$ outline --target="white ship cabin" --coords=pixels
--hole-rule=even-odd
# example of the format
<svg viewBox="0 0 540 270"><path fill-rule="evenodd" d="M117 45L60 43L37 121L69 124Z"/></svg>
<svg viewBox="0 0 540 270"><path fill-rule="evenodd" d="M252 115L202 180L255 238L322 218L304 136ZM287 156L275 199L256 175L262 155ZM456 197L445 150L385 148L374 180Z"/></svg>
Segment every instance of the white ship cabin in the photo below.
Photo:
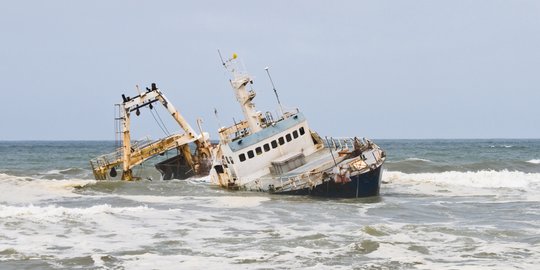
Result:
<svg viewBox="0 0 540 270"><path fill-rule="evenodd" d="M234 126L220 130L221 161L224 173L232 179L227 179L238 185L245 184L245 182L253 180L269 174L277 175L285 173L299 167L305 163L305 157L310 155L323 146L321 141L317 144L313 141L319 139L317 135L310 132L307 121L302 113L298 112L292 113L286 113L284 117L275 122L271 121L271 117L262 120L261 125L262 129L252 134L246 122L244 121ZM229 137L232 132L235 136Z"/></svg>
<svg viewBox="0 0 540 270"><path fill-rule="evenodd" d="M276 122L269 111L263 116L261 112L257 111L253 102L256 95L254 89L246 90L254 83L247 73L240 71L236 55L222 64L232 73L233 77L230 82L243 113L244 120L230 127L219 129L220 143L214 154L213 168L210 173L212 181L223 186L240 186L266 175L280 175L299 167L305 163L305 158L313 153L318 149L323 148L322 140L315 133L311 133L304 115L297 110L285 113L281 110L282 115Z"/></svg>

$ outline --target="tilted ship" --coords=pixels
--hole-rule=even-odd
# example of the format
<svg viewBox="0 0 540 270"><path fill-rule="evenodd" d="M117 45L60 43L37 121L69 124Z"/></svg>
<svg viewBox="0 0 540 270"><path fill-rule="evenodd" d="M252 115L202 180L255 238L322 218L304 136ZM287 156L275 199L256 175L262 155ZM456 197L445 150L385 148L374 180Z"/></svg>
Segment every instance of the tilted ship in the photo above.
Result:
<svg viewBox="0 0 540 270"><path fill-rule="evenodd" d="M231 84L243 112L244 120L231 126L218 129L220 142L213 150L210 177L212 183L229 189L259 191L281 194L347 198L378 196L380 188L385 152L369 139L349 138L321 138L317 133L310 129L306 117L298 110L284 112L281 108L281 116L275 120L270 112L263 114L257 110L253 102L256 94L253 89L247 90L253 83L251 77L241 70L236 55L222 63L232 75Z"/></svg>
<svg viewBox="0 0 540 270"><path fill-rule="evenodd" d="M95 178L101 180L116 178L118 174L123 181L141 179L133 174L132 169L136 166L151 158L175 149L177 154L154 165L164 180L175 179L184 179L194 176L210 175L211 183L228 189L258 191L280 194L303 195L344 198L370 197L379 195L385 152L369 139L349 138L322 138L314 131L310 129L305 116L297 109L290 111L283 111L274 86L274 91L280 105L280 115L275 119L269 111L264 114L256 110L253 101L257 93L252 89L246 89L254 83L249 75L239 69L239 63L236 54L222 64L232 75L230 82L242 110L245 119L229 127L219 128L219 143L215 145L210 144L209 135L199 126L200 135L196 132L155 85L134 97L122 96L123 102L118 104L119 112L117 119L122 145L115 152L97 157L90 161ZM154 141L130 141L130 115L134 112L139 116L141 108L148 107L151 112L156 103L164 106L183 131Z"/></svg>

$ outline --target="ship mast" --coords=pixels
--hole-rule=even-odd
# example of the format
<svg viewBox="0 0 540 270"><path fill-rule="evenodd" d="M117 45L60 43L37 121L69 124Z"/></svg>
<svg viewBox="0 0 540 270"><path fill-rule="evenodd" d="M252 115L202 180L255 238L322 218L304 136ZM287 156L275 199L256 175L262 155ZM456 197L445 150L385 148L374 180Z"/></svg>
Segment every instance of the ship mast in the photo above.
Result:
<svg viewBox="0 0 540 270"><path fill-rule="evenodd" d="M236 95L237 100L240 104L246 121L252 134L262 130L261 123L261 113L256 111L255 104L252 102L256 95L255 91L246 89L246 85L249 83L252 84L253 82L250 76L246 73L240 70L240 65L237 59L237 55L233 54L232 58L228 59L227 61L223 61L223 65L228 71L232 73L233 79L230 80L231 85Z"/></svg>

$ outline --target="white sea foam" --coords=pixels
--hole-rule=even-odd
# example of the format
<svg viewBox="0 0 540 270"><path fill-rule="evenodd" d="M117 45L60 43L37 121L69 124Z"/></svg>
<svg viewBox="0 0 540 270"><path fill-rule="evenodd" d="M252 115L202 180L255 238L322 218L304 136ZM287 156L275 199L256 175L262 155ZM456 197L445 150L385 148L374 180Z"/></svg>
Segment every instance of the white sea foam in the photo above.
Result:
<svg viewBox="0 0 540 270"><path fill-rule="evenodd" d="M118 197L138 202L147 203L178 204L196 204L200 206L215 208L234 208L257 207L262 203L271 200L267 197L261 196L213 196L209 197L205 196L164 196L142 195L119 195L115 197Z"/></svg>
<svg viewBox="0 0 540 270"><path fill-rule="evenodd" d="M515 146L512 145L490 145L490 148L511 148Z"/></svg>
<svg viewBox="0 0 540 270"><path fill-rule="evenodd" d="M540 159L532 159L526 162L530 163L535 164L540 164Z"/></svg>
<svg viewBox="0 0 540 270"><path fill-rule="evenodd" d="M205 176L201 177L192 177L188 179L187 180L193 183L210 183L210 178L208 176Z"/></svg>
<svg viewBox="0 0 540 270"><path fill-rule="evenodd" d="M499 263L509 269L524 266L532 266L540 260L533 257L505 262L503 258L512 255L514 251L535 254L540 250L532 244L507 242L503 239L492 242L476 236L464 237L461 231L482 232L492 228L462 226L451 223L423 224L414 225L388 220L380 221L381 212L374 215L386 203L358 204L330 201L288 202L261 196L238 197L234 196L172 196L160 201L159 196L134 195L126 197L138 202L178 202L167 210L145 206L119 207L103 204L80 208L71 208L52 205L38 206L34 205L0 208L0 213L9 213L1 217L0 229L5 237L0 243L0 251L10 248L31 259L45 258L49 261L82 257L90 257L97 268L108 268L111 262L114 268L139 269L176 269L180 268L233 269L275 268L280 269L346 269L363 267L371 263L374 268L407 268L440 269L449 264L453 265L465 263L481 267L487 260L471 258L466 256L487 254L501 257L489 261ZM233 206L246 204L259 207L254 209L238 208L212 209L202 207L192 207L188 204L199 203L220 206L230 200ZM375 213L353 212L346 211L366 207ZM381 233L370 233L363 229L366 224ZM261 204L268 201L279 204ZM59 268L70 266L59 264Z"/></svg>
<svg viewBox="0 0 540 270"><path fill-rule="evenodd" d="M113 207L109 204L97 205L86 208L74 208L60 207L55 205L37 206L31 204L26 206L18 206L0 205L0 218L12 218L49 221L56 222L61 218L68 217L82 217L84 216L88 218L98 214L120 214L130 212L135 212L144 211L149 208L145 206L129 207Z"/></svg>
<svg viewBox="0 0 540 270"><path fill-rule="evenodd" d="M61 170L57 169L52 169L54 170L50 170L42 174L49 175L54 175L61 174Z"/></svg>
<svg viewBox="0 0 540 270"><path fill-rule="evenodd" d="M30 203L53 198L64 197L71 197L80 196L72 192L77 188L96 183L96 180L71 179L69 180L49 180L27 177L20 177L4 174L0 174L0 189L4 191L0 198L0 202L15 203Z"/></svg>
<svg viewBox="0 0 540 270"><path fill-rule="evenodd" d="M394 171L384 171L383 176L384 182L389 184L395 191L402 192L415 192L431 194L445 195L444 192L451 196L458 195L486 195L501 194L497 190L503 188L531 194L537 194L540 189L540 173L528 173L503 170L504 171L484 170L485 171L467 172L463 172L451 171L439 173L414 173L410 174Z"/></svg>
<svg viewBox="0 0 540 270"><path fill-rule="evenodd" d="M122 266L128 269L164 269L162 270L171 269L225 269L231 259L216 257L210 257L202 255L193 255L189 256L183 255L171 255L165 256L156 254L147 253L139 255L130 255L122 257L123 261Z"/></svg>
<svg viewBox="0 0 540 270"><path fill-rule="evenodd" d="M218 197L213 197L207 200L205 206L209 207L218 208L236 208L253 207L257 207L262 203L271 200L267 197L258 196L220 196Z"/></svg>
<svg viewBox="0 0 540 270"><path fill-rule="evenodd" d="M419 158L412 157L410 158L405 159L408 161L417 161L428 162L432 162L431 160Z"/></svg>
<svg viewBox="0 0 540 270"><path fill-rule="evenodd" d="M11 247L21 256L29 258L37 258L44 256L58 258L70 258L87 256L103 252L130 250L150 243L153 235L159 231L155 229L148 229L145 225L147 220L152 220L157 227L166 226L163 221L169 211L161 211L144 206L126 207L114 207L108 204L103 204L82 208L73 208L54 205L36 206L38 205L16 206L0 205L0 219L5 222L0 223L3 238L0 242L0 251ZM95 265L100 266L102 262L95 260ZM0 256L0 261L11 259Z"/></svg>
<svg viewBox="0 0 540 270"><path fill-rule="evenodd" d="M82 169L76 168L69 168L65 169L53 169L48 171L42 174L47 175L52 175L65 174L74 172L83 171Z"/></svg>
<svg viewBox="0 0 540 270"><path fill-rule="evenodd" d="M469 172L463 172L451 171L439 173L416 173L408 174L400 172L390 171L385 171L383 175L385 180L391 182L433 183L438 184L476 187L489 188L525 188L530 187L531 184L536 184L540 183L540 174L536 173L527 173L515 171L506 171L508 170L499 171L489 170L491 171L483 170L485 171Z"/></svg>
<svg viewBox="0 0 540 270"><path fill-rule="evenodd" d="M395 223L374 224L369 226L379 231L386 231L380 235L361 234L356 238L369 240L379 243L377 249L365 255L373 259L371 265L378 265L393 262L408 265L413 265L419 269L455 269L455 266L463 263L464 258L468 261L469 269L513 269L517 267L527 269L536 265L540 260L534 256L540 249L532 243L514 242L510 243L501 237L485 239L494 228L479 226L475 228L466 227L454 230L457 225L450 223L424 224L414 225L393 222ZM504 260L509 256L518 256L524 260ZM496 262L496 265L488 265L487 262Z"/></svg>

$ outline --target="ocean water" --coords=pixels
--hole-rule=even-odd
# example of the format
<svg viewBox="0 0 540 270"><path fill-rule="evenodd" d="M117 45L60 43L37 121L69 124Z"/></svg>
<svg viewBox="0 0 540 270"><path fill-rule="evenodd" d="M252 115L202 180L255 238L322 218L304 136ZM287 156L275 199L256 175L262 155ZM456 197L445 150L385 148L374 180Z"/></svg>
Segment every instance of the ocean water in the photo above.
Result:
<svg viewBox="0 0 540 270"><path fill-rule="evenodd" d="M374 140L388 152L380 197L366 199L326 199L298 196L283 196L258 193L229 191L211 186L206 178L164 181L153 176L151 181L126 182L93 180L88 161L91 157L108 152L114 147L114 142L0 142L0 269L425 269L537 269L540 264L540 140ZM152 174L150 163L142 171Z"/></svg>

